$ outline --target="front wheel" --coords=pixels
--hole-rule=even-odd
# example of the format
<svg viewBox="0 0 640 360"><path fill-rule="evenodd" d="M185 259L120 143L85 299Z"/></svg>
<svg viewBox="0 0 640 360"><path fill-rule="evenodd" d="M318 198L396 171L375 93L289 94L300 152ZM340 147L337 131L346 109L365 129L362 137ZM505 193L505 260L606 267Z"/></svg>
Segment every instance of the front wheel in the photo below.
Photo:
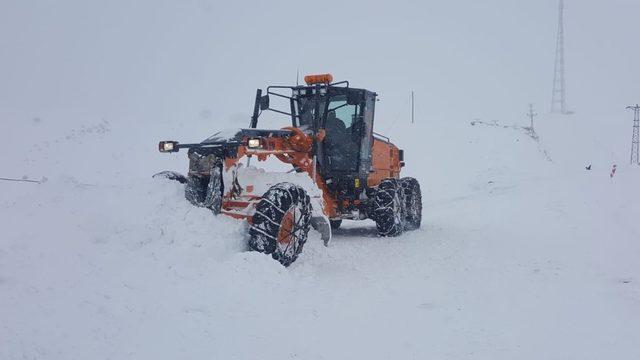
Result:
<svg viewBox="0 0 640 360"><path fill-rule="evenodd" d="M188 175L185 186L185 197L192 205L200 207L204 207L204 202L206 198L207 186L209 182L209 178L202 176Z"/></svg>
<svg viewBox="0 0 640 360"><path fill-rule="evenodd" d="M215 163L210 172L209 176L205 176L189 175L185 181L185 198L195 206L208 208L217 216L221 211L223 191L224 191L222 175L222 166L221 162Z"/></svg>
<svg viewBox="0 0 640 360"><path fill-rule="evenodd" d="M271 254L274 259L279 261L283 266L288 266L297 259L307 239L311 221L311 210L310 199L305 190L298 186L290 183L280 183L271 187L263 196L256 209L249 232L249 249L267 254Z"/></svg>

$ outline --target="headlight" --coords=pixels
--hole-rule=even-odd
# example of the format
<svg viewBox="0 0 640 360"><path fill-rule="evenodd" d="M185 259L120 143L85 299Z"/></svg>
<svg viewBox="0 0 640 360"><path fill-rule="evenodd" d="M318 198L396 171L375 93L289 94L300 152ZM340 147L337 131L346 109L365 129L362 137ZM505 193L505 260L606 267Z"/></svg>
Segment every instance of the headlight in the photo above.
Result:
<svg viewBox="0 0 640 360"><path fill-rule="evenodd" d="M174 141L161 141L159 144L159 151L162 152L177 152L178 150L178 142Z"/></svg>
<svg viewBox="0 0 640 360"><path fill-rule="evenodd" d="M260 139L254 138L256 139L249 139L248 142L248 147L251 148L259 148L261 147L261 143Z"/></svg>

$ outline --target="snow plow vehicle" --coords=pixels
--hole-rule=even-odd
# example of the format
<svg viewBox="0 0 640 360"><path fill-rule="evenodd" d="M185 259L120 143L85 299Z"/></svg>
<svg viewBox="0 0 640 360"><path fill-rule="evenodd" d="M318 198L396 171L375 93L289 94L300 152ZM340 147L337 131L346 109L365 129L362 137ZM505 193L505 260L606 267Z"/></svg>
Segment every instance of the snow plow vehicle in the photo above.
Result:
<svg viewBox="0 0 640 360"><path fill-rule="evenodd" d="M374 132L374 110L377 94L371 91L349 87L348 81L334 82L331 74L305 76L306 85L286 86L268 86L264 95L261 89L257 90L253 112L248 128L219 132L199 143L182 144L176 141L159 141L159 151L165 153L177 152L182 149L188 150L189 168L186 176L173 172L155 174L185 183L185 196L193 205L209 208L212 212L246 220L249 224L248 245L250 249L270 255L286 267L294 262L301 252L311 226L320 232L325 245L330 243L332 229L339 228L343 219L356 220L373 219L380 236L399 236L403 231L418 229L421 224L422 213L421 190L417 180L409 177L400 178L400 173L405 164L403 152L387 138ZM280 129L258 129L258 119L265 110L290 119L291 125ZM290 167L288 171L269 172L251 165L251 160L264 161L273 156ZM271 101L274 97L286 103L286 109L271 108Z"/></svg>

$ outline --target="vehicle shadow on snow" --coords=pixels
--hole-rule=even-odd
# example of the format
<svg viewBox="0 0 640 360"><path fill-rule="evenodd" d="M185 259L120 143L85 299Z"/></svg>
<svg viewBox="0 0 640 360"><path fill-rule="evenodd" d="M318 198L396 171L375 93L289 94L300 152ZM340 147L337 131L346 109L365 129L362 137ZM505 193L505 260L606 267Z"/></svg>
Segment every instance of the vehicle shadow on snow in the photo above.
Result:
<svg viewBox="0 0 640 360"><path fill-rule="evenodd" d="M388 237L383 237L378 235L378 231L374 222L366 220L368 221L349 221L340 228L332 230L332 236L338 238L342 241L351 239L355 240L365 238L369 238L388 239ZM406 231L401 234L400 237L409 234L418 233L422 231L421 229L413 231Z"/></svg>
<svg viewBox="0 0 640 360"><path fill-rule="evenodd" d="M356 226L342 227L341 228L332 230L332 235L338 237L347 239L352 238L357 239L358 237L379 238L376 226L365 225L357 227Z"/></svg>

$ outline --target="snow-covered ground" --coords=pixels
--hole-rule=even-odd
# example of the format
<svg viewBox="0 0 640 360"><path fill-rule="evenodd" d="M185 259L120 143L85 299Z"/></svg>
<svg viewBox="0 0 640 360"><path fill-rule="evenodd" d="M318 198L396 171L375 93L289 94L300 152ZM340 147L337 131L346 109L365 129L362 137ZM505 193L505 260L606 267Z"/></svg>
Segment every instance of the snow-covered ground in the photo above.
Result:
<svg viewBox="0 0 640 360"><path fill-rule="evenodd" d="M191 206L183 198L181 184L163 180L114 178L86 184L80 172L49 174L44 184L3 182L0 215L3 223L0 252L0 358L59 359L293 358L310 359L356 358L379 359L396 358L569 359L635 358L639 356L640 324L640 224L634 219L640 212L640 204L629 193L640 180L640 169L622 166L612 180L608 168L572 169L547 159L555 153L544 153L544 133L539 144L518 129L467 124L442 128L431 133L419 125L403 125L406 131L425 131L422 143L398 138L407 150L407 171L421 180L424 193L424 228L397 238L376 238L373 222L347 222L327 249L314 231L299 260L287 269L265 255L244 251L244 224ZM118 140L108 133L100 137L105 144L117 144ZM104 157L113 148L106 145L95 152ZM550 118L546 121L575 121L570 118ZM453 154L446 158L428 155L438 153ZM86 146L71 142L72 149ZM149 157L168 156L149 152Z"/></svg>
<svg viewBox="0 0 640 360"><path fill-rule="evenodd" d="M326 1L321 8L314 3L272 1L252 4L211 0L111 2L9 0L0 2L0 178L31 179L42 184L0 180L0 359L463 359L640 359L640 203L638 196L640 168L627 165L632 116L623 107L639 101L638 78L635 19L639 5L634 1L582 2L566 1L567 71L571 117L544 114L550 91L557 1L363 2ZM345 222L327 249L313 230L300 258L288 269L264 255L245 251L246 224L189 206L178 183L150 178L160 170L186 171L186 154L159 154L158 140L199 141L218 130L248 125L255 87L293 83L296 68L301 74L330 71L336 78L380 93L375 127L407 151L404 175L419 178L424 196L423 228L396 238L377 238L372 222ZM529 101L537 103L537 142L522 129ZM409 124L409 90L416 93L416 124Z"/></svg>

